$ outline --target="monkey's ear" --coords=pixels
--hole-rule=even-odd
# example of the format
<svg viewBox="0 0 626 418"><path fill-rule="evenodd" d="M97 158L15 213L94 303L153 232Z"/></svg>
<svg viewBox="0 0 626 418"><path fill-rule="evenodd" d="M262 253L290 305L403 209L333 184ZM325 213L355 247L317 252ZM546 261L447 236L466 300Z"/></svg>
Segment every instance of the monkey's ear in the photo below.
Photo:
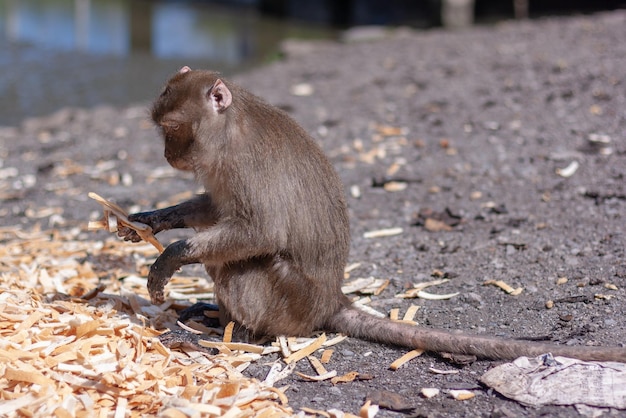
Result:
<svg viewBox="0 0 626 418"><path fill-rule="evenodd" d="M182 67L179 71L179 74L183 74L187 72L191 71L191 68L187 66Z"/></svg>
<svg viewBox="0 0 626 418"><path fill-rule="evenodd" d="M212 89L208 92L209 97L208 98L211 104L214 111L218 113L222 112L228 108L232 102L232 95L230 91L224 83L219 79L214 83L214 84Z"/></svg>

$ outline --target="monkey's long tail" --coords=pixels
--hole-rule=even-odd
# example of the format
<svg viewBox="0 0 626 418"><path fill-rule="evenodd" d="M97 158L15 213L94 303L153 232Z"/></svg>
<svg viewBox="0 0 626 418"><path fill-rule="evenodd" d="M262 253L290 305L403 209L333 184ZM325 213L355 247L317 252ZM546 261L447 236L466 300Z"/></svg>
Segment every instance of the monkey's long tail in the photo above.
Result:
<svg viewBox="0 0 626 418"><path fill-rule="evenodd" d="M626 347L608 347L568 346L517 340L502 339L493 337L458 333L409 325L375 317L355 308L343 308L330 319L327 325L328 330L344 333L349 336L387 344L422 349L426 351L439 353L446 352L450 353L474 355L479 358L505 360L525 356L533 357L548 353L558 356L570 357L590 361L614 361L626 363Z"/></svg>

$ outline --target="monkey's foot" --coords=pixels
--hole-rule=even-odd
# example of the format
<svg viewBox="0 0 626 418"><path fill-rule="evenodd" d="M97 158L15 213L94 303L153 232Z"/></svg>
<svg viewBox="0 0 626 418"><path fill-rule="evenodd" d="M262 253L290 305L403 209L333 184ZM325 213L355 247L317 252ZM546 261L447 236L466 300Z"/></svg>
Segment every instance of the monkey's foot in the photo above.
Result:
<svg viewBox="0 0 626 418"><path fill-rule="evenodd" d="M198 302L193 305L181 311L179 315L179 321L184 322L191 318L195 316L201 316L205 318L204 311L212 311L216 312L219 311L219 307L214 304L202 302Z"/></svg>
<svg viewBox="0 0 626 418"><path fill-rule="evenodd" d="M165 346L171 349L182 348L187 348L198 351L203 352L207 354L214 355L218 353L218 350L214 348L210 349L202 346L199 343L201 336L185 330L176 330L167 332L158 336L161 343ZM202 339L210 339L210 336L203 335Z"/></svg>

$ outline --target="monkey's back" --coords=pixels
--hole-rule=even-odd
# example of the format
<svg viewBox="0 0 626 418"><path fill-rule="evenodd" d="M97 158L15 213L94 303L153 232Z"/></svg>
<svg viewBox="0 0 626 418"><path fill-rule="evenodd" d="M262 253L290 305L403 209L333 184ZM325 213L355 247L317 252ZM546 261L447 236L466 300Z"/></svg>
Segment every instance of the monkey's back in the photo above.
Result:
<svg viewBox="0 0 626 418"><path fill-rule="evenodd" d="M343 187L338 175L316 142L287 114L248 92L229 84L233 94L233 113L226 131L230 136L224 143L228 153L238 157L221 164L225 182L215 186L228 195L226 213L250 222L251 240L262 240L265 253L254 260L243 260L235 266L224 268L217 280L223 290L220 303L227 304L223 299L245 294L245 298L253 298L255 302L248 302L246 307L239 306L236 315L255 324L245 324L264 333L273 333L274 326L283 333L306 334L323 325L327 318L339 310L342 304L341 283L349 251L350 236L348 216ZM266 310L262 319L257 317L263 304L272 304L276 310ZM257 270L257 265L264 265L263 269Z"/></svg>

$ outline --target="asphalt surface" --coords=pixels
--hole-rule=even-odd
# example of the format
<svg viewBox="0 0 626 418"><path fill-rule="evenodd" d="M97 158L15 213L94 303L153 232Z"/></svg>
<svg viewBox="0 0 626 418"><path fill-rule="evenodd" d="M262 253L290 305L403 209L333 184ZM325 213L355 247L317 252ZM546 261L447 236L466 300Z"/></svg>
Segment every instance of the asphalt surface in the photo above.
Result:
<svg viewBox="0 0 626 418"><path fill-rule="evenodd" d="M382 39L343 44L325 43L290 44L284 60L236 77L237 81L270 102L289 111L321 144L344 181L350 209L353 241L350 262L360 264L350 276L390 279L390 284L370 305L384 313L397 306L402 314L410 304L421 305L415 319L421 326L455 329L504 337L547 339L559 344L622 345L626 339L626 42L626 11L589 16L508 23L453 32L436 30L425 32L398 31ZM148 121L147 102L122 108L62 109L48 117L25 120L20 126L0 128L0 226L80 228L101 209L85 195L91 190L134 210L148 209L199 189L192 178L167 168L158 135ZM351 339L340 344L328 367L341 374L356 371L368 378L334 386L328 382L305 382L296 376L287 381L289 402L296 411L301 407L357 413L367 394L384 389L405 397L414 415L434 417L483 416L573 416L577 410L568 406L524 407L480 385L479 376L499 362L478 361L466 366L453 365L434 355L423 355L394 372L388 365L408 350ZM406 300L393 297L419 281L428 281L437 270L451 280L430 290L434 293L460 293L449 300ZM402 227L402 234L381 238L363 238L366 231ZM483 282L498 279L523 290L516 297ZM470 389L477 395L469 401L453 400L447 389ZM421 387L438 387L443 393L428 400L419 395ZM249 369L250 375L263 378L270 366L260 362ZM429 368L457 370L458 374L433 374ZM184 235L183 231L164 235L164 242ZM378 416L402 416L406 414L384 410ZM306 363L300 362L298 371L312 374ZM85 231L83 239L103 238Z"/></svg>

